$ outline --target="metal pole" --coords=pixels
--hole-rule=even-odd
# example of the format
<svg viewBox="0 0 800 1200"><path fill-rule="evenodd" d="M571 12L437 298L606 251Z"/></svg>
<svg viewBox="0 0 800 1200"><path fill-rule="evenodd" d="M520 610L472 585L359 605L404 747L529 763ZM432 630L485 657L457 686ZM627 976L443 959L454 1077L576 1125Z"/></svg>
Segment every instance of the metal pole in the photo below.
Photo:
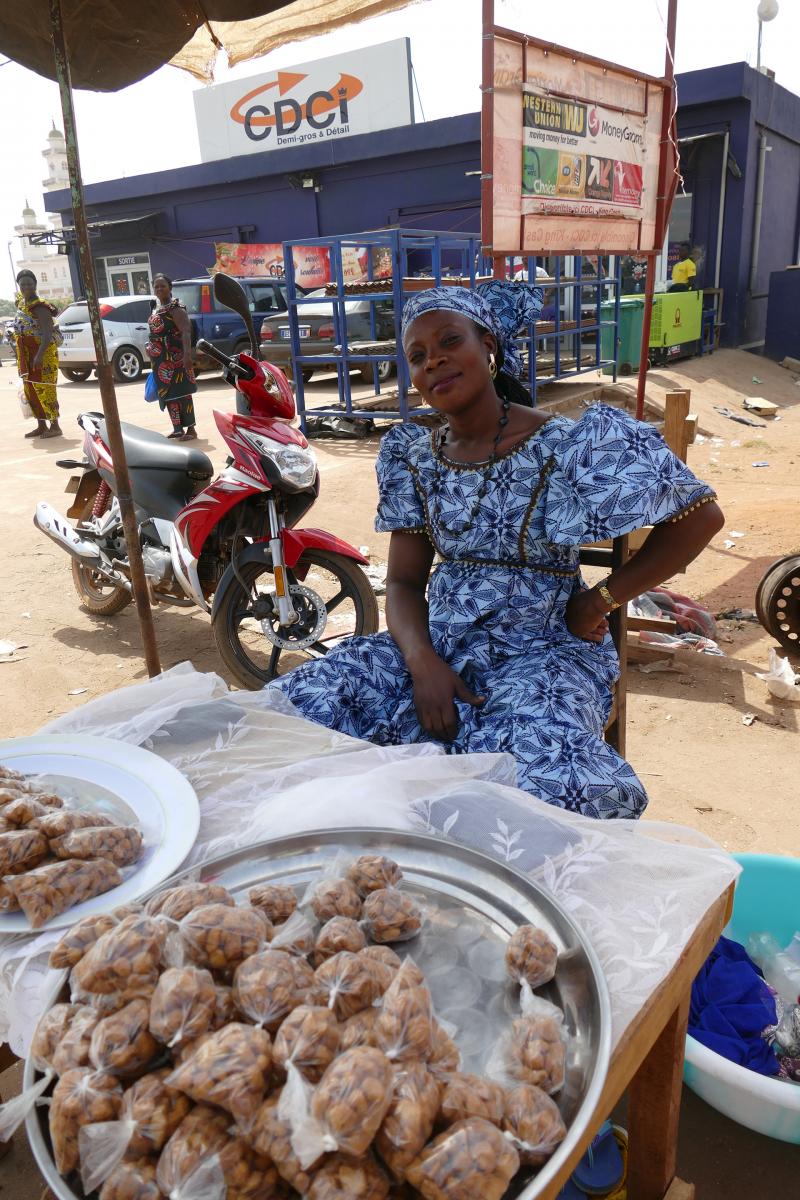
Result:
<svg viewBox="0 0 800 1200"><path fill-rule="evenodd" d="M637 385L636 418L641 420L644 412L645 389L656 266L658 254L653 252L647 254L645 301ZM677 0L669 0L664 78L674 87L674 59L677 18ZM662 115L662 144L660 150L659 185L659 204L666 205L665 151L664 144L671 127L671 107L672 91L664 96L664 111ZM663 229L667 228L666 217L663 222Z"/></svg>
<svg viewBox="0 0 800 1200"><path fill-rule="evenodd" d="M726 128L724 135L722 154L722 164L720 186L719 209L717 236L714 287L718 289L721 275L721 260L724 223L724 209L726 196L727 176L727 165L729 149L730 131Z"/></svg>
<svg viewBox="0 0 800 1200"><path fill-rule="evenodd" d="M758 24L757 58L757 64L756 68L760 73L761 67L762 34L763 26L763 22L759 17Z"/></svg>
<svg viewBox="0 0 800 1200"><path fill-rule="evenodd" d="M113 460L117 494L130 566L132 587L138 614L146 666L149 676L157 676L161 670L147 584L142 561L138 527L136 519L115 391L97 300L97 285L87 225L76 128L69 61L63 23L61 0L49 0L51 28L53 39L56 75L60 92L75 230L82 276L97 360L97 374L111 453Z"/></svg>

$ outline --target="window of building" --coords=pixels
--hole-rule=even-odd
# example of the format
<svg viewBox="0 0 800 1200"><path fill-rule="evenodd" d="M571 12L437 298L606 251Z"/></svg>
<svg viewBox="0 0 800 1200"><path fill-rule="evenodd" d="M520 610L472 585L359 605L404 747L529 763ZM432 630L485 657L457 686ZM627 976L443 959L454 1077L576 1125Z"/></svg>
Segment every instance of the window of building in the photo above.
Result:
<svg viewBox="0 0 800 1200"><path fill-rule="evenodd" d="M47 282L48 279L46 271L42 271L41 274L41 278L42 282Z"/></svg>

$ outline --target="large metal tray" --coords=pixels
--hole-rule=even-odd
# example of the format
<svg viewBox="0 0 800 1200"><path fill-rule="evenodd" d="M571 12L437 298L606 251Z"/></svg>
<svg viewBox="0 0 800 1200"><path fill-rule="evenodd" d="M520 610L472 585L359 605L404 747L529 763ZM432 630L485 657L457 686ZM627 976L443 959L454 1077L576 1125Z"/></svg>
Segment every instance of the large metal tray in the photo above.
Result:
<svg viewBox="0 0 800 1200"><path fill-rule="evenodd" d="M421 834L371 829L336 829L293 836L247 848L177 875L175 881L188 878L216 881L244 899L248 888L264 882L290 883L301 896L307 885L340 854L386 853L401 865L405 889L417 896L427 916L420 936L395 950L412 955L427 975L438 1016L454 1025L466 1070L481 1070L497 1037L519 1011L518 990L505 983L502 955L508 938L518 925L529 922L545 929L560 951L555 981L539 991L563 1010L569 1039L565 1085L556 1098L568 1128L567 1136L551 1160L535 1175L521 1176L507 1199L530 1200L540 1196L585 1130L596 1108L607 1073L610 1051L610 1002L596 955L576 925L548 893L506 864L442 838ZM81 1193L55 1172L44 1110L35 1109L25 1123L33 1154L47 1183L60 1200L81 1200ZM35 1082L36 1073L29 1059L25 1067L25 1087ZM63 997L63 981L50 998L50 1006Z"/></svg>

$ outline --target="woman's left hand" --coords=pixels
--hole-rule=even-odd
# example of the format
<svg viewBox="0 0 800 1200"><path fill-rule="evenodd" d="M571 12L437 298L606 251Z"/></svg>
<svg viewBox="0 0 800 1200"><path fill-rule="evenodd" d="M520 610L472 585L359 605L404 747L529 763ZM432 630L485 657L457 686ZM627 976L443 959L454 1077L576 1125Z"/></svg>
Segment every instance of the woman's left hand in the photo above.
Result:
<svg viewBox="0 0 800 1200"><path fill-rule="evenodd" d="M578 638L597 643L601 643L609 630L609 626L602 599L594 589L574 592L567 604L566 611L566 622L569 632Z"/></svg>

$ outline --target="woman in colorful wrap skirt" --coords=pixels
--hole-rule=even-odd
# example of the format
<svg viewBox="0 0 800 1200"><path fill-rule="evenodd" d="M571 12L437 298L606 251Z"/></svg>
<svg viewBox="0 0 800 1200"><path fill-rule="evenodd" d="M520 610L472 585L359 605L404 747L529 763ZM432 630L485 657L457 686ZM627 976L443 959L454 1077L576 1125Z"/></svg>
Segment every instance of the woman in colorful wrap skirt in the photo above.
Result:
<svg viewBox="0 0 800 1200"><path fill-rule="evenodd" d="M172 431L167 437L184 441L196 440L195 417L192 395L197 389L193 370L190 321L184 305L176 298L172 298L172 280L160 273L153 278L153 289L159 303L148 320L150 335L147 347L157 385L158 399L161 410L167 409L172 425Z"/></svg>
<svg viewBox="0 0 800 1200"><path fill-rule="evenodd" d="M16 312L12 328L19 375L23 382L24 396L37 422L36 428L24 435L28 439L39 437L50 438L62 436L59 420L59 407L57 398L58 346L61 340L59 332L53 321L59 310L47 302L40 299L37 293L38 281L33 272L23 269L15 279L19 289L16 299Z"/></svg>
<svg viewBox="0 0 800 1200"><path fill-rule="evenodd" d="M412 423L398 424L384 436L376 465L380 493L376 529L390 532L386 633L345 641L327 655L272 682L305 717L361 739L385 745L438 740L452 752L509 752L517 761L519 786L548 803L596 818L638 818L648 801L637 774L602 737L619 668L606 614L684 569L724 524L713 491L672 454L656 430L603 403L595 404L577 421L537 411L519 380L522 365L515 337L541 310L541 288L498 280L470 289L435 287L407 301L401 333L412 382L424 402L447 419L434 431ZM647 526L655 526L641 551L597 585L588 588L580 576L579 547Z"/></svg>

